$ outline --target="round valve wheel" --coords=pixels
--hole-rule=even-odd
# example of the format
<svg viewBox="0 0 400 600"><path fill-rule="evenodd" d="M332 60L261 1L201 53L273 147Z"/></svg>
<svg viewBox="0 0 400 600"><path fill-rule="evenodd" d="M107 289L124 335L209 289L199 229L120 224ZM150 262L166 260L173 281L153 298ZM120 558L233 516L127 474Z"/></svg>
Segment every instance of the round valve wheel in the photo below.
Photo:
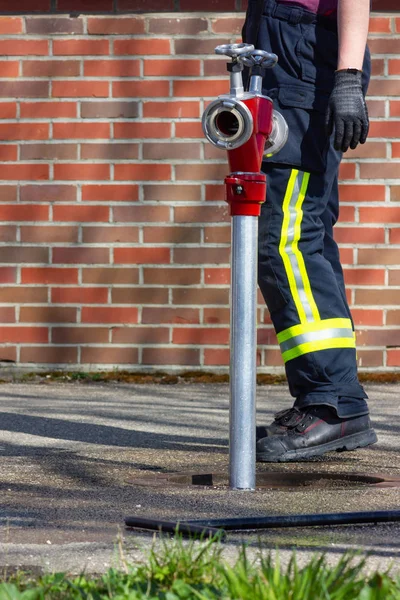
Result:
<svg viewBox="0 0 400 600"><path fill-rule="evenodd" d="M225 55L234 58L254 51L254 46L250 44L241 43L239 44L228 44L220 45L215 48L215 53L221 55Z"/></svg>

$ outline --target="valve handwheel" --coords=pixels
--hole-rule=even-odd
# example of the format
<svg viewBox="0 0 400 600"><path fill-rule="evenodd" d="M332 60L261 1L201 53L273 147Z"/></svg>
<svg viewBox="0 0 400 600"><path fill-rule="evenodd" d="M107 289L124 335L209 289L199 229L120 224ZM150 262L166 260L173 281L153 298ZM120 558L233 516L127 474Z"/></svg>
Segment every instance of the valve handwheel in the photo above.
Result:
<svg viewBox="0 0 400 600"><path fill-rule="evenodd" d="M228 44L220 45L215 48L215 53L221 55L225 55L233 58L247 54L254 51L254 46L250 44L241 43L239 44Z"/></svg>

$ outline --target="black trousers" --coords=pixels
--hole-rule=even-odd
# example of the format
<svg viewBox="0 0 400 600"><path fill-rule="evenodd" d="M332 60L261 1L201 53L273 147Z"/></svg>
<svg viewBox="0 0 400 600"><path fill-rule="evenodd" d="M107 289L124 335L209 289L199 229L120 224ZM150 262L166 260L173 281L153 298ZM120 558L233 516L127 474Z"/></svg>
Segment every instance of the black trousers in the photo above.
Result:
<svg viewBox="0 0 400 600"><path fill-rule="evenodd" d="M291 394L296 398L295 405L301 407L316 404L330 405L341 417L368 414L365 392L358 381L354 327L346 297L343 274L333 230L339 214L338 171L342 155L335 150L324 128L325 112L334 81L334 72L337 67L338 41L335 21L320 17L301 8L266 0L259 30L257 48L276 53L279 59L277 66L267 72L263 84L263 93L272 98L276 109L282 113L289 125L289 138L285 148L262 164L267 176L267 197L262 209L259 234L259 285L271 315L281 349ZM370 71L370 57L366 49L364 68L364 84L366 92ZM251 27L256 1L250 0L245 28Z"/></svg>

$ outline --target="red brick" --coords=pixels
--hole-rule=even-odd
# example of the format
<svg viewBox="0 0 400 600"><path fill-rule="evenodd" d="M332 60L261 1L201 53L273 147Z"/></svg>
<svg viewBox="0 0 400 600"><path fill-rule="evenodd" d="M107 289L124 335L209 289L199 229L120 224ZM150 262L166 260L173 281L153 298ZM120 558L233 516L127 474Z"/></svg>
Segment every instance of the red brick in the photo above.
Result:
<svg viewBox="0 0 400 600"><path fill-rule="evenodd" d="M186 142L158 142L153 142L143 143L143 160L165 160L167 159L184 161L200 159L200 151L201 149L199 145Z"/></svg>
<svg viewBox="0 0 400 600"><path fill-rule="evenodd" d="M229 264L230 250L231 249L218 247L216 248L207 247L203 248L176 248L174 251L174 263L179 264Z"/></svg>
<svg viewBox="0 0 400 600"><path fill-rule="evenodd" d="M400 142L393 142L392 145L392 157L395 158L400 158Z"/></svg>
<svg viewBox="0 0 400 600"><path fill-rule="evenodd" d="M400 242L400 229L396 228L391 228L389 231L389 238L390 244L399 244Z"/></svg>
<svg viewBox="0 0 400 600"><path fill-rule="evenodd" d="M49 138L49 125L44 123L8 123L6 124L0 124L0 140L43 140Z"/></svg>
<svg viewBox="0 0 400 600"><path fill-rule="evenodd" d="M192 306L195 305L225 305L229 304L229 289L213 288L209 287L205 288L197 288L188 287L184 288L174 288L172 291L173 298L172 303L175 305L187 304Z"/></svg>
<svg viewBox="0 0 400 600"><path fill-rule="evenodd" d="M112 0L57 0L57 10L62 11L75 11L79 12L94 11L113 11L113 4Z"/></svg>
<svg viewBox="0 0 400 600"><path fill-rule="evenodd" d="M167 185L163 184L159 185L148 184L143 186L144 196L144 201L171 202L175 202L179 201L188 202L201 202L201 185L188 185L184 184L178 185L171 184Z"/></svg>
<svg viewBox="0 0 400 600"><path fill-rule="evenodd" d="M213 98L224 93L228 93L226 81L214 80L193 81L189 80L175 80L173 83L173 93L174 97L200 97Z"/></svg>
<svg viewBox="0 0 400 600"><path fill-rule="evenodd" d="M193 101L183 101L179 102L175 101L143 101L143 118L195 118L200 116L200 106L199 102Z"/></svg>
<svg viewBox="0 0 400 600"><path fill-rule="evenodd" d="M174 285L193 285L200 284L201 278L201 270L192 268L172 268L163 266L159 268L143 268L143 280L145 284Z"/></svg>
<svg viewBox="0 0 400 600"><path fill-rule="evenodd" d="M80 63L76 60L50 60L42 61L31 60L22 62L22 72L24 77L50 77L48 78L57 77L76 77L80 75Z"/></svg>
<svg viewBox="0 0 400 600"><path fill-rule="evenodd" d="M63 164L54 164L54 178L58 180L79 180L83 181L92 180L109 180L110 176L110 166L107 164L85 164L81 163L75 164Z"/></svg>
<svg viewBox="0 0 400 600"><path fill-rule="evenodd" d="M203 181L210 180L218 180L223 181L227 175L226 164L212 164L191 164L179 165L175 166L176 180L199 180Z"/></svg>
<svg viewBox="0 0 400 600"><path fill-rule="evenodd" d="M37 363L39 358L40 363L51 364L69 364L77 362L77 348L56 346L52 345L51 347L40 347L40 351L37 346L31 347L22 347L20 353L20 363Z"/></svg>
<svg viewBox="0 0 400 600"><path fill-rule="evenodd" d="M115 326L112 330L112 343L117 344L169 344L169 327L160 328L162 327L125 327L121 328Z"/></svg>
<svg viewBox="0 0 400 600"><path fill-rule="evenodd" d="M343 180L354 179L355 177L355 164L349 163L343 162L345 163L341 163L339 171L339 179Z"/></svg>
<svg viewBox="0 0 400 600"><path fill-rule="evenodd" d="M16 287L4 286L0 290L0 303L8 303L17 304L21 303L25 304L30 303L47 303L47 289L44 287L24 287L20 286Z"/></svg>
<svg viewBox="0 0 400 600"><path fill-rule="evenodd" d="M223 366L229 365L230 361L230 353L229 349L204 349L204 365L211 366Z"/></svg>
<svg viewBox="0 0 400 600"><path fill-rule="evenodd" d="M204 280L205 284L216 285L226 285L230 284L230 268L205 268L204 271Z"/></svg>
<svg viewBox="0 0 400 600"><path fill-rule="evenodd" d="M110 185L82 185L82 201L93 201L100 202L98 201L111 202L130 202L138 200L138 185L117 185L114 184Z"/></svg>
<svg viewBox="0 0 400 600"><path fill-rule="evenodd" d="M166 264L170 263L171 253L170 249L161 247L152 248L135 247L137 248L114 248L114 263L117 264Z"/></svg>
<svg viewBox="0 0 400 600"><path fill-rule="evenodd" d="M194 138L204 139L204 135L201 123L199 122L185 122L181 123L177 122L175 125L175 138L185 138L189 139Z"/></svg>
<svg viewBox="0 0 400 600"><path fill-rule="evenodd" d="M14 78L19 76L19 65L18 61L0 61L0 77L3 78Z"/></svg>
<svg viewBox="0 0 400 600"><path fill-rule="evenodd" d="M153 222L157 223L161 222L165 223L170 221L169 212L169 207L165 206L137 206L133 205L131 206L113 207L114 222L123 222L125 223L130 222L134 223L147 222Z"/></svg>
<svg viewBox="0 0 400 600"><path fill-rule="evenodd" d="M49 257L49 252L48 248L31 246L11 246L9 245L2 248L0 255L0 263L11 263L15 264L24 263L48 263Z"/></svg>
<svg viewBox="0 0 400 600"><path fill-rule="evenodd" d="M15 308L13 307L0 307L0 319L1 323L14 323L15 321Z"/></svg>
<svg viewBox="0 0 400 600"><path fill-rule="evenodd" d="M282 356L280 350L269 349L267 350L263 350L263 355L262 364L267 366L269 367L273 366L282 367L283 365L283 361Z"/></svg>
<svg viewBox="0 0 400 600"><path fill-rule="evenodd" d="M393 325L400 325L400 312L397 308L394 310L389 310L387 311L386 320L386 324L390 326Z"/></svg>
<svg viewBox="0 0 400 600"><path fill-rule="evenodd" d="M159 365L199 365L200 355L199 350L191 349L165 348L154 348L144 347L143 350L142 364Z"/></svg>
<svg viewBox="0 0 400 600"><path fill-rule="evenodd" d="M360 222L365 223L381 223L385 224L390 223L398 223L400 218L400 206L394 207L384 206L386 207L361 207L359 210Z"/></svg>
<svg viewBox="0 0 400 600"><path fill-rule="evenodd" d="M380 329L373 329L357 331L357 345L364 346L400 346L400 329L391 329L391 330L379 328Z"/></svg>
<svg viewBox="0 0 400 600"><path fill-rule="evenodd" d="M355 291L355 304L362 304L374 306L375 305L381 306L392 305L398 305L400 302L400 290L395 289L391 288L379 289L380 290L368 288L370 289L359 289Z"/></svg>
<svg viewBox="0 0 400 600"><path fill-rule="evenodd" d="M351 313L356 327L359 326L363 326L367 325L372 326L383 326L383 310L377 310L356 308L352 308Z"/></svg>
<svg viewBox="0 0 400 600"><path fill-rule="evenodd" d="M390 103L390 116L393 117L400 117L400 100L391 100Z"/></svg>
<svg viewBox="0 0 400 600"><path fill-rule="evenodd" d="M30 144L26 143L20 147L20 160L76 160L78 157L78 144L47 143L40 144L34 143Z"/></svg>
<svg viewBox="0 0 400 600"><path fill-rule="evenodd" d="M34 343L38 344L42 343L47 344L49 341L49 332L47 327L7 327L2 326L0 335L2 343L16 343L20 344L29 343Z"/></svg>
<svg viewBox="0 0 400 600"><path fill-rule="evenodd" d="M390 120L392 121L379 121L371 122L370 127L370 131L369 133L370 137L398 138L400 137L400 120L396 121ZM400 87L399 92L400 94Z"/></svg>
<svg viewBox="0 0 400 600"><path fill-rule="evenodd" d="M127 143L86 143L81 144L81 160L91 159L110 160L110 161L119 160L128 160L132 159L137 160L139 157L139 144Z"/></svg>
<svg viewBox="0 0 400 600"><path fill-rule="evenodd" d="M372 118L385 117L386 113L385 100L368 100L367 104L369 116ZM374 142L368 141L368 144L364 144L359 146L359 150L361 150L360 155L364 156L368 156L368 146L377 144ZM357 156L357 149L351 152L351 156Z"/></svg>
<svg viewBox="0 0 400 600"><path fill-rule="evenodd" d="M172 341L174 344L197 345L225 345L229 343L229 329L225 328L205 328L173 328L173 337Z"/></svg>
<svg viewBox="0 0 400 600"><path fill-rule="evenodd" d="M225 199L225 185L221 184L206 184L206 201L224 201Z"/></svg>
<svg viewBox="0 0 400 600"><path fill-rule="evenodd" d="M202 32L207 32L208 26L207 19L203 18L181 18L180 16L175 18L161 18L153 17L149 19L149 33L176 34L196 35Z"/></svg>
<svg viewBox="0 0 400 600"><path fill-rule="evenodd" d="M397 265L399 262L399 253L398 249L383 248L379 248L363 249L360 248L358 251L358 264L375 265Z"/></svg>
<svg viewBox="0 0 400 600"><path fill-rule="evenodd" d="M0 119L15 119L16 117L16 106L17 108L16 102L0 102Z"/></svg>
<svg viewBox="0 0 400 600"><path fill-rule="evenodd" d="M160 163L153 163L149 164L142 163L138 164L116 164L114 167L114 177L116 181L124 181L141 180L146 181L150 180L157 181L167 181L171 179L171 167L172 166Z"/></svg>
<svg viewBox="0 0 400 600"><path fill-rule="evenodd" d="M82 323L138 323L138 309L134 307L125 308L123 307L82 307Z"/></svg>
<svg viewBox="0 0 400 600"><path fill-rule="evenodd" d="M109 251L107 248L69 247L55 247L53 250L53 264L68 264L106 264L110 262L109 257Z"/></svg>
<svg viewBox="0 0 400 600"><path fill-rule="evenodd" d="M157 308L153 307L143 307L142 312L142 324L165 324L169 323L172 324L198 324L200 321L199 309L179 307L176 308L162 307Z"/></svg>
<svg viewBox="0 0 400 600"><path fill-rule="evenodd" d="M8 180L17 180L21 181L28 180L49 180L49 166L45 164L7 164L7 169L4 175Z"/></svg>
<svg viewBox="0 0 400 600"><path fill-rule="evenodd" d="M108 290L105 288L91 288L79 287L75 288L67 287L62 287L60 288L52 288L51 293L51 302L55 304L105 304L108 300Z"/></svg>
<svg viewBox="0 0 400 600"><path fill-rule="evenodd" d="M201 54L209 56L214 55L214 50L216 46L229 43L231 40L231 36L219 37L215 37L199 38L197 35L192 37L175 39L175 55L184 55L193 54L197 55ZM201 10L207 10L205 7Z"/></svg>
<svg viewBox="0 0 400 600"><path fill-rule="evenodd" d="M344 273L346 285L374 286L378 285L382 287L385 283L385 271L382 269L346 269Z"/></svg>
<svg viewBox="0 0 400 600"><path fill-rule="evenodd" d="M0 347L0 362L14 362L15 364L17 356L16 347L13 347L9 346L7 347Z"/></svg>
<svg viewBox="0 0 400 600"><path fill-rule="evenodd" d="M82 347L81 352L81 364L108 364L113 365L128 364L133 365L138 363L138 348L129 348L125 347L119 348L105 346L103 347Z"/></svg>
<svg viewBox="0 0 400 600"><path fill-rule="evenodd" d="M373 79L370 83L368 93L371 96L380 96L378 97L387 96L396 96L400 95L400 80L378 79ZM395 40L393 39L388 40L390 44L393 44ZM400 42L400 40L396 40L396 42Z"/></svg>
<svg viewBox="0 0 400 600"><path fill-rule="evenodd" d="M357 184L347 185L343 184L339 186L340 202L368 202L385 201L385 185L367 185Z"/></svg>
<svg viewBox="0 0 400 600"><path fill-rule="evenodd" d="M211 58L204 61L204 77L219 77L224 80L227 91L229 87L229 80L228 75L226 71L226 61L222 61L217 58Z"/></svg>
<svg viewBox="0 0 400 600"><path fill-rule="evenodd" d="M146 12L151 11L172 11L174 8L174 4L173 0L117 0L118 10L127 11L125 10L142 11Z"/></svg>
<svg viewBox="0 0 400 600"><path fill-rule="evenodd" d="M141 57L151 55L159 55L163 56L171 54L171 41L168 39L161 39L153 38L149 39L141 38L117 40L114 41L114 55L137 55Z"/></svg>
<svg viewBox="0 0 400 600"><path fill-rule="evenodd" d="M391 34L391 22L390 18L386 17L377 17L371 16L369 24L369 33L386 33Z"/></svg>
<svg viewBox="0 0 400 600"><path fill-rule="evenodd" d="M69 40L53 40L53 55L74 55L78 56L87 55L109 55L109 40L91 40L87 39L73 40L67 39Z"/></svg>
<svg viewBox="0 0 400 600"><path fill-rule="evenodd" d="M58 205L53 207L53 220L56 222L109 222L109 209L107 206L87 205L83 206L75 205L71 206L67 205Z"/></svg>
<svg viewBox="0 0 400 600"><path fill-rule="evenodd" d="M104 138L108 139L110 136L110 125L107 123L94 123L88 122L84 123L81 122L77 123L53 123L53 137L56 139L85 139L90 138L97 139Z"/></svg>
<svg viewBox="0 0 400 600"><path fill-rule="evenodd" d="M0 88L0 97L5 98L37 98L35 97L45 98L49 97L49 92L50 86L48 81L31 80L18 81L14 79L12 80L2 80Z"/></svg>
<svg viewBox="0 0 400 600"><path fill-rule="evenodd" d="M341 227L336 227L334 236L336 241L341 244L383 244L385 241L385 233L384 228L360 227L362 226L354 227Z"/></svg>
<svg viewBox="0 0 400 600"><path fill-rule="evenodd" d="M17 145L2 145L4 146L0 146L0 160L1 162L12 161L16 161L18 158L18 149ZM22 160L24 159L21 156Z"/></svg>
<svg viewBox="0 0 400 600"><path fill-rule="evenodd" d="M41 55L46 56L49 52L49 42L46 40L23 40L25 39L11 40L0 40L0 55L5 56L7 55L12 56L20 56L24 57L28 55Z"/></svg>
<svg viewBox="0 0 400 600"><path fill-rule="evenodd" d="M139 239L139 231L137 227L128 226L116 227L117 226L105 227L96 226L94 227L83 227L83 243L138 243Z"/></svg>
<svg viewBox="0 0 400 600"><path fill-rule="evenodd" d="M357 351L357 363L359 368L375 367L384 366L383 359L383 352L376 350L365 350L361 349Z"/></svg>
<svg viewBox="0 0 400 600"><path fill-rule="evenodd" d="M6 35L19 34L23 32L22 25L23 27L23 22L22 18L8 17L0 17L0 34Z"/></svg>
<svg viewBox="0 0 400 600"><path fill-rule="evenodd" d="M200 76L200 60L171 59L154 60L148 59L144 60L144 76L159 76L166 77L179 76L183 77L194 76Z"/></svg>
<svg viewBox="0 0 400 600"><path fill-rule="evenodd" d="M15 283L16 281L16 268L14 267L0 267L0 283L4 284Z"/></svg>
<svg viewBox="0 0 400 600"><path fill-rule="evenodd" d="M21 118L24 119L63 119L61 118L73 119L77 117L77 106L75 102L48 102L20 102Z"/></svg>
<svg viewBox="0 0 400 600"><path fill-rule="evenodd" d="M232 18L233 17L212 18L211 21L212 31L215 33L226 33L231 35L234 34L240 34L243 26L243 20L240 16Z"/></svg>
<svg viewBox="0 0 400 600"><path fill-rule="evenodd" d="M109 93L109 83L106 81L60 81L56 80L52 82L52 96L55 97L69 98L76 97L108 97Z"/></svg>
<svg viewBox="0 0 400 600"><path fill-rule="evenodd" d="M17 227L13 225L4 225L0 226L0 241L5 242L13 242L17 241Z"/></svg>
<svg viewBox="0 0 400 600"><path fill-rule="evenodd" d="M133 285L139 283L139 270L131 267L127 268L121 268L113 266L111 267L82 268L82 282L85 284L94 284L98 285L105 284L105 285L112 284L124 284Z"/></svg>
<svg viewBox="0 0 400 600"><path fill-rule="evenodd" d="M143 239L144 243L151 243L182 244L186 244L191 243L196 244L200 244L200 238L201 232L200 228L170 226L166 227L158 226L156 227L152 226L143 228Z"/></svg>
<svg viewBox="0 0 400 600"><path fill-rule="evenodd" d="M204 242L208 244L229 244L231 240L231 229L228 225L228 227L205 227L204 232Z"/></svg>
<svg viewBox="0 0 400 600"><path fill-rule="evenodd" d="M109 332L108 328L104 327L53 327L51 334L51 342L54 344L86 344L93 343L106 344L109 340Z"/></svg>
<svg viewBox="0 0 400 600"><path fill-rule="evenodd" d="M48 35L65 34L84 34L83 19L77 18L57 16L53 18L45 17L46 18L30 17L26 17L26 32L29 34Z"/></svg>
<svg viewBox="0 0 400 600"><path fill-rule="evenodd" d="M160 123L156 122L142 123L133 122L135 123L114 123L114 139L127 139L158 138L170 138L171 134L171 127L170 123Z"/></svg>
<svg viewBox="0 0 400 600"><path fill-rule="evenodd" d="M78 284L78 270L71 268L62 268L46 267L42 268L38 267L33 268L29 267L25 267L21 269L21 284Z"/></svg>
<svg viewBox="0 0 400 600"><path fill-rule="evenodd" d="M349 248L345 248L341 247L340 249L339 247L340 253L340 259L342 264L351 265L354 263L354 255L353 250Z"/></svg>
<svg viewBox="0 0 400 600"><path fill-rule="evenodd" d="M372 54L396 54L400 53L400 40L392 37L378 38L369 39L369 46Z"/></svg>
<svg viewBox="0 0 400 600"><path fill-rule="evenodd" d="M76 187L72 185L66 185L50 184L48 185L25 185L21 186L20 196L21 202L26 202L30 201L35 202L51 202L55 201L60 202L67 201L71 202L76 201Z"/></svg>
<svg viewBox="0 0 400 600"><path fill-rule="evenodd" d="M112 290L112 304L126 304L151 305L155 304L160 305L164 305L168 304L168 299L169 293L167 288L154 288L156 287L146 288L142 286L136 287L117 287Z"/></svg>
<svg viewBox="0 0 400 600"><path fill-rule="evenodd" d="M89 77L136 77L140 76L140 60L86 60L84 63L84 76Z"/></svg>
<svg viewBox="0 0 400 600"><path fill-rule="evenodd" d="M26 306L21 306L20 311L20 323L76 323L77 309L73 307L54 307L44 306L40 307Z"/></svg>
<svg viewBox="0 0 400 600"><path fill-rule="evenodd" d="M116 81L112 82L112 97L117 98L126 97L130 98L134 97L143 98L169 97L169 81L150 81ZM108 83L103 84L108 86Z"/></svg>
<svg viewBox="0 0 400 600"><path fill-rule="evenodd" d="M87 25L88 34L102 34L106 35L115 34L138 34L145 33L145 22L144 18L136 15L130 15L126 17L110 18L112 17L96 17L88 18Z"/></svg>
<svg viewBox="0 0 400 600"><path fill-rule="evenodd" d="M194 206L176 207L174 208L175 222L178 223L188 223L186 222L197 223L230 222L229 206L225 205L223 206Z"/></svg>
<svg viewBox="0 0 400 600"><path fill-rule="evenodd" d="M394 366L399 366L400 364L400 350L390 349L387 352L387 366L391 367Z"/></svg>
<svg viewBox="0 0 400 600"><path fill-rule="evenodd" d="M27 242L36 243L78 243L78 239L79 231L78 226L73 227L71 226L41 226L36 225L34 226L21 226L21 241L25 243Z"/></svg>

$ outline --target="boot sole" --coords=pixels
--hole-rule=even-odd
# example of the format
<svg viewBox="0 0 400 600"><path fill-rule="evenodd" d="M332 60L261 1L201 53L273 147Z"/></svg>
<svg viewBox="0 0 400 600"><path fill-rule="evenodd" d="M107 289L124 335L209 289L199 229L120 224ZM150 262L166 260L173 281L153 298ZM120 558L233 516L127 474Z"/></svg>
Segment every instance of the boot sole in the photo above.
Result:
<svg viewBox="0 0 400 600"><path fill-rule="evenodd" d="M258 453L256 457L257 462L285 462L296 461L320 456L328 452L335 451L339 452L346 451L351 451L360 448L366 447L377 442L377 436L373 429L372 429L348 436L323 444L313 447L295 450L290 450L280 456L275 456L268 453Z"/></svg>

